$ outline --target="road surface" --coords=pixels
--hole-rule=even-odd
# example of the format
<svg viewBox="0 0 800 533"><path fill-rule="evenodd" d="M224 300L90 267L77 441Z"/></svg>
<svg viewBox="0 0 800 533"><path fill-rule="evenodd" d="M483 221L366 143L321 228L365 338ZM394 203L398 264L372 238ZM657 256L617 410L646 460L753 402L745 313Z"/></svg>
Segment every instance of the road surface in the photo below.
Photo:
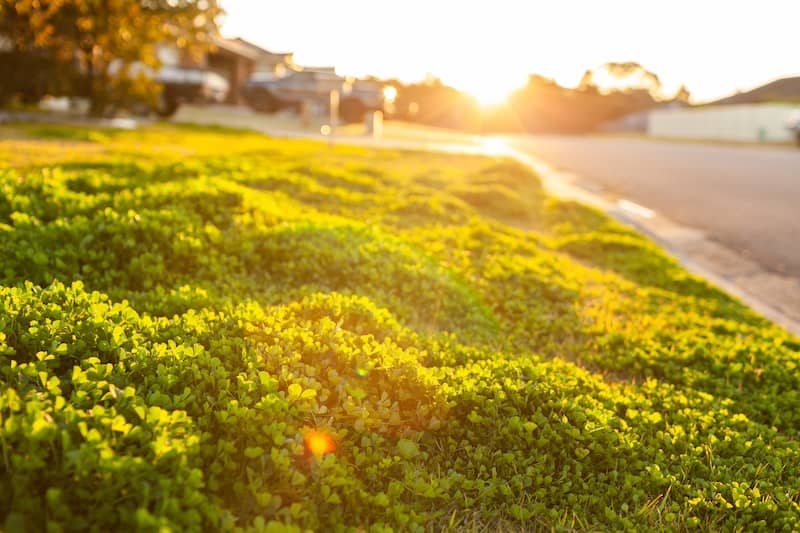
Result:
<svg viewBox="0 0 800 533"><path fill-rule="evenodd" d="M767 270L800 279L800 150L781 148L725 146L611 137L528 136L507 138L508 143L521 152L531 154L558 169L579 175L578 184L593 191L626 198L653 210L678 223L704 231L709 238L760 264Z"/></svg>

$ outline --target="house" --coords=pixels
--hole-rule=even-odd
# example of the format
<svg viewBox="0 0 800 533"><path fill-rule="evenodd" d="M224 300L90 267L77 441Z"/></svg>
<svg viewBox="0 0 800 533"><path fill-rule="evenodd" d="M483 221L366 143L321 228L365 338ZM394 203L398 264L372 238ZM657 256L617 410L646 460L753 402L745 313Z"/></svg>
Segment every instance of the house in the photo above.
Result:
<svg viewBox="0 0 800 533"><path fill-rule="evenodd" d="M795 141L797 133L790 127L800 118L800 77L790 77L772 81L759 87L705 104L680 110L657 110L650 113L648 119L648 135L656 137L751 142L766 142L783 143Z"/></svg>
<svg viewBox="0 0 800 533"><path fill-rule="evenodd" d="M800 105L760 103L754 104L738 104L699 106L678 110L659 110L649 113L647 135L662 138L672 138L751 142L764 142L785 143L795 141L795 134L790 128L793 120L800 116Z"/></svg>
<svg viewBox="0 0 800 533"><path fill-rule="evenodd" d="M271 74L280 77L285 76L290 69L296 68L293 58L293 53L274 53L260 47L241 38L237 38L233 40L256 53L256 59L254 67L253 74Z"/></svg>
<svg viewBox="0 0 800 533"><path fill-rule="evenodd" d="M775 80L751 90L744 92L739 92L736 94L710 103L709 105L727 105L750 104L765 103L788 102L800 103L800 77L789 77Z"/></svg>
<svg viewBox="0 0 800 533"><path fill-rule="evenodd" d="M213 50L199 56L193 56L171 45L163 46L159 49L159 58L164 66L170 66L188 69L209 70L222 76L228 81L230 88L226 99L227 103L236 105L244 103L242 95L242 89L249 78L255 73L268 74L280 77L294 67L293 53L273 53L243 39L239 38L232 39L219 37L215 41Z"/></svg>

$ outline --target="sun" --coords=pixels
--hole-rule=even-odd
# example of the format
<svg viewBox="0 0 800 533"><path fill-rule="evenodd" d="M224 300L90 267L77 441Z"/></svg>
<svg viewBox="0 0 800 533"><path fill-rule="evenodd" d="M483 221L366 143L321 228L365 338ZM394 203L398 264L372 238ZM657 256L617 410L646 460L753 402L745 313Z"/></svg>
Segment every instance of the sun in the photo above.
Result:
<svg viewBox="0 0 800 533"><path fill-rule="evenodd" d="M469 94L476 99L478 103L485 107L495 107L506 103L512 92L523 86L525 80L519 80L509 76L503 76L496 73L487 72L474 74L466 77L460 85Z"/></svg>
<svg viewBox="0 0 800 533"><path fill-rule="evenodd" d="M467 92L472 96L483 106L488 107L492 107L500 105L506 102L512 90L507 87L490 83L485 85L468 89Z"/></svg>

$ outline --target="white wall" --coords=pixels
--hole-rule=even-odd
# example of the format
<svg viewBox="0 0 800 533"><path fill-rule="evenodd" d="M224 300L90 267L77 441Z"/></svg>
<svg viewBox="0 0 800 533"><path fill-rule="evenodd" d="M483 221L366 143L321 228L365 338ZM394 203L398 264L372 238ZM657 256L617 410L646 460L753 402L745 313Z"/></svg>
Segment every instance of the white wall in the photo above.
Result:
<svg viewBox="0 0 800 533"><path fill-rule="evenodd" d="M648 135L665 138L704 139L759 142L786 142L793 141L794 137L788 126L791 119L800 115L800 105L764 104L745 105L714 106L671 110L658 110L650 113L648 123Z"/></svg>
<svg viewBox="0 0 800 533"><path fill-rule="evenodd" d="M179 66L180 60L180 51L176 46L168 44L162 44L157 46L156 55L163 66Z"/></svg>

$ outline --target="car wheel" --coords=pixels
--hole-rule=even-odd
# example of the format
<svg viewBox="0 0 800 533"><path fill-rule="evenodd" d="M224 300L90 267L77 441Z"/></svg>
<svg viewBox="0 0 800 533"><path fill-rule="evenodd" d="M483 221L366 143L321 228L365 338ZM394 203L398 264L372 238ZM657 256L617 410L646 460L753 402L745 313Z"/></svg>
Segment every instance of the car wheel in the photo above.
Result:
<svg viewBox="0 0 800 533"><path fill-rule="evenodd" d="M259 112L266 113L275 113L279 108L279 102L269 91L263 90L259 90L252 93L248 100L248 102L251 108Z"/></svg>
<svg viewBox="0 0 800 533"><path fill-rule="evenodd" d="M159 97L158 103L154 110L159 117L168 118L174 115L177 111L179 104L175 98L169 95L163 94Z"/></svg>
<svg viewBox="0 0 800 533"><path fill-rule="evenodd" d="M367 108L362 101L356 98L346 98L340 102L339 109L339 115L342 120L347 123L357 123L363 121L367 112Z"/></svg>

